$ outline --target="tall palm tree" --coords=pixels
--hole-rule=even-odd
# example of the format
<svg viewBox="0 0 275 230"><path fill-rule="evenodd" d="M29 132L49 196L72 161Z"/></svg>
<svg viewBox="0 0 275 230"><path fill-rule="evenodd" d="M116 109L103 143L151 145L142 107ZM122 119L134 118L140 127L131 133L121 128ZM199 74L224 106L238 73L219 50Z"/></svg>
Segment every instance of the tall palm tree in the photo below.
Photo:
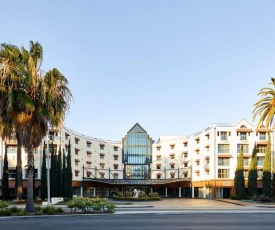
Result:
<svg viewBox="0 0 275 230"><path fill-rule="evenodd" d="M275 78L271 78L272 82L268 84L274 86L272 87L273 88L269 87L262 88L258 94L258 96L259 96L263 97L257 102L254 105L253 114L254 112L253 119L254 121L258 115L259 116L260 116L258 123L258 128L261 124L265 123L266 128L270 128L272 125L275 113Z"/></svg>
<svg viewBox="0 0 275 230"><path fill-rule="evenodd" d="M4 95L15 91L17 95L20 95L21 100L16 100L17 104L10 104L8 100L3 102L3 106L7 107L8 116L12 121L13 126L17 128L18 132L22 135L22 145L28 154L28 161L27 165L28 171L28 191L27 196L26 211L30 212L34 212L33 195L33 184L34 162L34 149L40 146L43 138L47 133L49 126L59 127L64 119L65 113L69 108L69 103L72 96L70 91L67 86L68 83L66 78L56 69L49 71L44 75L44 72L40 69L43 57L43 47L38 43L33 43L31 40L30 45L30 49L28 52L23 46L21 49L22 56L20 60L16 60L11 65L12 73L16 72L17 77L14 77L13 74L5 74L1 75L1 86L4 85L7 87L0 87L0 95L3 91ZM0 111L0 117L5 117L5 114ZM1 108L2 99L0 96L0 110ZM18 80L19 84L15 84Z"/></svg>

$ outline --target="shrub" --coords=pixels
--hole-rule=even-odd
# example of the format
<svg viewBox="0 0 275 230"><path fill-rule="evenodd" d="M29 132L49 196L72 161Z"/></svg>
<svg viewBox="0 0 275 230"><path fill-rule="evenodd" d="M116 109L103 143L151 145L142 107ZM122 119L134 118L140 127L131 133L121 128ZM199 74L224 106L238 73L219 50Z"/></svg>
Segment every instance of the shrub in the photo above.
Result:
<svg viewBox="0 0 275 230"><path fill-rule="evenodd" d="M1 211L0 209L0 216L10 216L12 214L11 210L7 209L4 210L3 208Z"/></svg>
<svg viewBox="0 0 275 230"><path fill-rule="evenodd" d="M235 200L240 200L240 198L236 195L232 195L231 194L230 199Z"/></svg>
<svg viewBox="0 0 275 230"><path fill-rule="evenodd" d="M59 213L63 213L63 209L61 208L57 208L50 206L48 206L44 208L43 207L42 212L43 214L52 215L54 215Z"/></svg>
<svg viewBox="0 0 275 230"><path fill-rule="evenodd" d="M7 208L9 207L9 203L5 201L0 201L0 210L2 210L2 211Z"/></svg>
<svg viewBox="0 0 275 230"><path fill-rule="evenodd" d="M116 196L119 197L123 197L123 193L122 192L118 192Z"/></svg>
<svg viewBox="0 0 275 230"><path fill-rule="evenodd" d="M20 209L16 212L17 216L24 216L28 213L24 210L22 210Z"/></svg>
<svg viewBox="0 0 275 230"><path fill-rule="evenodd" d="M10 210L12 213L16 213L22 209L17 208L19 207L13 206L15 207L11 207Z"/></svg>
<svg viewBox="0 0 275 230"><path fill-rule="evenodd" d="M110 213L114 213L115 211L116 206L115 205L113 202L109 202L106 204L107 212Z"/></svg>

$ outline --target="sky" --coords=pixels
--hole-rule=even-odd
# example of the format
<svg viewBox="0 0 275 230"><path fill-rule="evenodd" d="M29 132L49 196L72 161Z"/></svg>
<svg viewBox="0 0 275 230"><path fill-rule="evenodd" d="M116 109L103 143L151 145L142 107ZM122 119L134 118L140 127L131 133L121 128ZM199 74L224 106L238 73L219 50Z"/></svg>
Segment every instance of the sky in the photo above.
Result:
<svg viewBox="0 0 275 230"><path fill-rule="evenodd" d="M42 69L46 71L56 68L67 77L73 98L64 122L66 127L84 135L105 140L119 141L138 122L154 140L163 135L188 135L196 133L215 123L227 123L236 124L243 118L254 125L252 112L255 102L259 100L258 92L271 82L271 77L275 77L275 0L197 0L191 1L181 0L42 0L14 0L1 2L0 25L0 43L8 43L29 48L30 39L43 45L44 55Z"/></svg>

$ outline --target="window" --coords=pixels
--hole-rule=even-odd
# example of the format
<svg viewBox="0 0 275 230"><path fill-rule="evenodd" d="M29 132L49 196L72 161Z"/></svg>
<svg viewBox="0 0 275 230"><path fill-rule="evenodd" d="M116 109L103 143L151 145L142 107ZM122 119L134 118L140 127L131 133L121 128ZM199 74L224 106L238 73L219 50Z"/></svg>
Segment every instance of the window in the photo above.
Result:
<svg viewBox="0 0 275 230"><path fill-rule="evenodd" d="M259 139L262 140L266 140L266 133L264 132L260 132L260 136Z"/></svg>
<svg viewBox="0 0 275 230"><path fill-rule="evenodd" d="M87 163L87 168L91 168L91 162L89 161L85 162Z"/></svg>
<svg viewBox="0 0 275 230"><path fill-rule="evenodd" d="M198 138L194 140L197 142L195 143L199 144L200 143L200 139Z"/></svg>
<svg viewBox="0 0 275 230"><path fill-rule="evenodd" d="M223 132L222 130L220 138L222 140L227 140L227 132Z"/></svg>
<svg viewBox="0 0 275 230"><path fill-rule="evenodd" d="M160 151L161 149L161 147L157 147L157 151Z"/></svg>
<svg viewBox="0 0 275 230"><path fill-rule="evenodd" d="M101 163L100 165L100 169L104 169L105 164Z"/></svg>
<svg viewBox="0 0 275 230"><path fill-rule="evenodd" d="M218 144L218 153L229 153L230 147L230 145L228 144Z"/></svg>
<svg viewBox="0 0 275 230"><path fill-rule="evenodd" d="M75 155L78 155L79 149L77 148L75 148Z"/></svg>
<svg viewBox="0 0 275 230"><path fill-rule="evenodd" d="M91 145L92 143L88 141L87 142L87 147L91 147Z"/></svg>
<svg viewBox="0 0 275 230"><path fill-rule="evenodd" d="M174 155L170 155L170 159L175 159L175 156Z"/></svg>
<svg viewBox="0 0 275 230"><path fill-rule="evenodd" d="M38 178L38 169L34 169L35 178ZM25 177L27 180L28 176L28 169L25 169Z"/></svg>
<svg viewBox="0 0 275 230"><path fill-rule="evenodd" d="M104 173L100 173L100 179L104 179Z"/></svg>
<svg viewBox="0 0 275 230"><path fill-rule="evenodd" d="M101 144L100 145L100 150L104 150L105 145Z"/></svg>
<svg viewBox="0 0 275 230"><path fill-rule="evenodd" d="M114 179L118 179L118 173L114 173L113 176Z"/></svg>
<svg viewBox="0 0 275 230"><path fill-rule="evenodd" d="M258 149L257 153L261 153L265 154L266 152L266 146L264 145L260 146L258 146L257 151Z"/></svg>
<svg viewBox="0 0 275 230"><path fill-rule="evenodd" d="M91 152L89 151L87 151L87 158L91 158Z"/></svg>
<svg viewBox="0 0 275 230"><path fill-rule="evenodd" d="M188 177L188 173L185 172L184 175L185 179L186 178Z"/></svg>
<svg viewBox="0 0 275 230"><path fill-rule="evenodd" d="M76 160L75 162L75 166L78 166L79 165L79 161Z"/></svg>
<svg viewBox="0 0 275 230"><path fill-rule="evenodd" d="M157 170L158 169L161 169L161 165L156 165Z"/></svg>
<svg viewBox="0 0 275 230"><path fill-rule="evenodd" d="M114 155L114 160L118 160L118 155Z"/></svg>
<svg viewBox="0 0 275 230"><path fill-rule="evenodd" d="M7 146L7 153L10 154L12 153L15 154L17 153L17 146Z"/></svg>
<svg viewBox="0 0 275 230"><path fill-rule="evenodd" d="M105 154L104 153L100 153L100 159L104 159Z"/></svg>
<svg viewBox="0 0 275 230"><path fill-rule="evenodd" d="M228 169L218 169L218 178L229 178L230 176L230 170Z"/></svg>
<svg viewBox="0 0 275 230"><path fill-rule="evenodd" d="M243 164L244 162L243 166L249 166L249 158L243 158Z"/></svg>
<svg viewBox="0 0 275 230"><path fill-rule="evenodd" d="M200 175L200 171L197 171L196 174L197 177L201 176Z"/></svg>
<svg viewBox="0 0 275 230"><path fill-rule="evenodd" d="M198 159L196 162L197 167L198 166L200 165L200 161Z"/></svg>
<svg viewBox="0 0 275 230"><path fill-rule="evenodd" d="M240 140L247 140L247 133L243 132L240 132Z"/></svg>
<svg viewBox="0 0 275 230"><path fill-rule="evenodd" d="M79 142L79 138L75 138L75 144L78 144Z"/></svg>
<svg viewBox="0 0 275 230"><path fill-rule="evenodd" d="M264 161L264 157L257 157L257 166L263 166Z"/></svg>
<svg viewBox="0 0 275 230"><path fill-rule="evenodd" d="M230 158L220 158L219 156L218 161L218 166L230 166Z"/></svg>
<svg viewBox="0 0 275 230"><path fill-rule="evenodd" d="M87 177L91 177L91 172L87 171Z"/></svg>
<svg viewBox="0 0 275 230"><path fill-rule="evenodd" d="M114 149L114 151L118 151L118 147L115 146Z"/></svg>
<svg viewBox="0 0 275 230"><path fill-rule="evenodd" d="M174 145L170 145L171 150L174 149Z"/></svg>
<svg viewBox="0 0 275 230"><path fill-rule="evenodd" d="M68 140L68 137L71 136L67 133L65 133L65 139Z"/></svg>
<svg viewBox="0 0 275 230"><path fill-rule="evenodd" d="M263 176L263 170L257 170L257 176L258 178L262 178Z"/></svg>
<svg viewBox="0 0 275 230"><path fill-rule="evenodd" d="M160 179L161 177L161 175L159 174L157 174L157 179Z"/></svg>
<svg viewBox="0 0 275 230"><path fill-rule="evenodd" d="M157 156L156 159L157 160L161 160L161 156Z"/></svg>
<svg viewBox="0 0 275 230"><path fill-rule="evenodd" d="M188 153L186 152L184 152L184 156L185 158L188 157Z"/></svg>
<svg viewBox="0 0 275 230"><path fill-rule="evenodd" d="M15 179L16 177L16 170L9 170L9 179Z"/></svg>
<svg viewBox="0 0 275 230"><path fill-rule="evenodd" d="M118 165L116 164L112 165L114 166L114 169L118 169Z"/></svg>
<svg viewBox="0 0 275 230"><path fill-rule="evenodd" d="M249 174L248 170L244 170L243 172L244 174L244 178L248 178L248 174Z"/></svg>
<svg viewBox="0 0 275 230"><path fill-rule="evenodd" d="M184 163L184 167L188 167L188 163Z"/></svg>
<svg viewBox="0 0 275 230"><path fill-rule="evenodd" d="M188 143L186 141L184 144L184 147L187 147L188 145Z"/></svg>
<svg viewBox="0 0 275 230"><path fill-rule="evenodd" d="M237 153L240 153L241 147L243 147L243 153L249 153L249 145L247 144L237 144Z"/></svg>
<svg viewBox="0 0 275 230"><path fill-rule="evenodd" d="M171 169L174 169L175 167L174 163L173 165L172 163L170 166Z"/></svg>
<svg viewBox="0 0 275 230"><path fill-rule="evenodd" d="M173 173L171 173L170 176L170 178L175 178L175 174Z"/></svg>

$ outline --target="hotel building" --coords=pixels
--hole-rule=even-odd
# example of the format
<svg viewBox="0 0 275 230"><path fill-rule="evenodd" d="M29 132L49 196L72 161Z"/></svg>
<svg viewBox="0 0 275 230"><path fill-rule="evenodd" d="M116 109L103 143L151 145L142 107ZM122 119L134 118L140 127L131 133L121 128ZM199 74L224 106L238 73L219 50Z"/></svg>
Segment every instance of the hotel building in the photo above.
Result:
<svg viewBox="0 0 275 230"><path fill-rule="evenodd" d="M247 188L248 171L254 146L256 143L257 154L258 188L261 193L262 183L263 165L267 143L267 133L270 132L271 136L272 162L274 153L273 149L274 143L273 131L262 126L258 128L245 120L234 125L228 124L214 124L196 134L185 136L160 136L158 140L154 141L141 125L137 123L129 130L121 141L117 142L88 137L67 128L57 129L51 129L45 140L49 145L54 144L56 150L61 145L67 156L69 141L71 145L71 157L73 178L72 185L74 194L93 197L111 197L118 192L132 191L136 189L147 192L158 192L161 197L186 197L215 198L228 198L235 193L234 186L234 175L237 164L237 158L243 146L244 158L244 174ZM9 171L9 184L11 195L15 190L15 174L17 145L15 139L11 138L6 144L8 153ZM35 151L35 186L39 193L42 159L42 146ZM1 178L3 173L4 144L1 140L0 147L1 151L0 168ZM23 184L24 194L27 194L27 170L23 168ZM27 154L22 150L22 166L27 164Z"/></svg>

